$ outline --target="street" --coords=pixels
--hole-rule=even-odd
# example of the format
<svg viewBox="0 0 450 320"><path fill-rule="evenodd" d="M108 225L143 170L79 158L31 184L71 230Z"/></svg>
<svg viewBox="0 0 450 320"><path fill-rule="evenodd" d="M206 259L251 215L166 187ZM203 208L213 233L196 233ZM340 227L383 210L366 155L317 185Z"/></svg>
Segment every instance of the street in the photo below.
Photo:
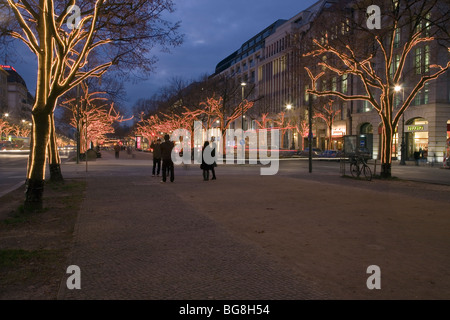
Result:
<svg viewBox="0 0 450 320"><path fill-rule="evenodd" d="M152 162L152 153L134 152L134 158L122 151L120 159L115 159L111 151L102 151L102 158L88 162L87 167L85 162L77 163L70 161L74 153L61 152L63 176L69 178L84 175L112 175L116 174L139 175L143 173L150 173ZM339 161L331 160L314 160L312 173L309 173L309 166L308 159L302 158L287 158L280 160L278 175L314 180L319 181L325 177L339 184L343 182L341 178L341 169ZM20 155L14 154L0 154L0 196L12 191L25 181L27 161L28 156L24 154ZM423 182L450 185L450 170L428 165L415 166L412 162L402 166L394 162L392 168L392 175L400 179ZM260 165L254 165L222 164L218 169L219 175L260 175ZM196 175L200 175L199 165L193 164L175 166L177 177ZM375 165L375 160L371 160L369 164L373 172L379 174L380 168L379 162ZM349 168L347 163L345 175L350 175Z"/></svg>

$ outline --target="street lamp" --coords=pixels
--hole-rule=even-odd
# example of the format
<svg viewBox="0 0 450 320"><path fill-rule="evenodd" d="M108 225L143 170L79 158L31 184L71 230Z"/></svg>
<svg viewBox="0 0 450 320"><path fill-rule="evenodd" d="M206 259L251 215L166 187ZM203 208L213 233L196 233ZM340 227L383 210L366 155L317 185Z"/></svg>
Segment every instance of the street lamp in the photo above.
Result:
<svg viewBox="0 0 450 320"><path fill-rule="evenodd" d="M308 137L309 157L309 173L312 173L312 144L313 140L312 123L312 96L311 94L307 94L309 95L308 100L308 116L309 128Z"/></svg>
<svg viewBox="0 0 450 320"><path fill-rule="evenodd" d="M400 165L406 165L405 159L406 155L406 148L404 136L405 126L404 112L403 111L402 120L402 133L401 152L401 158ZM401 85L397 85L394 87L394 91L398 93L398 92L402 91L402 104L404 101L404 90Z"/></svg>
<svg viewBox="0 0 450 320"><path fill-rule="evenodd" d="M244 129L244 108L243 104L244 98L244 91L246 84L247 83L243 82L241 83L242 93L242 97L241 101L242 99L241 108L241 124L242 132Z"/></svg>
<svg viewBox="0 0 450 320"><path fill-rule="evenodd" d="M243 145L245 151L244 133L244 97L244 91L246 84L247 83L243 82L241 84L242 91L241 112L241 122L242 136L241 145Z"/></svg>
<svg viewBox="0 0 450 320"><path fill-rule="evenodd" d="M291 149L295 149L294 133L292 131L292 142ZM289 111L291 111L293 107L292 108L292 104L288 103L286 106L286 109Z"/></svg>

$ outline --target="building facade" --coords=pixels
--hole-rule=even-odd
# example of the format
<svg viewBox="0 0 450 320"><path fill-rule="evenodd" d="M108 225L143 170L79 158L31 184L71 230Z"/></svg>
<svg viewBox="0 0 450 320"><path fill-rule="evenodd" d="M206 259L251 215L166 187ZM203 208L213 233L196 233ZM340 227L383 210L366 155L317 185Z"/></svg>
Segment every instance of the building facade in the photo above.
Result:
<svg viewBox="0 0 450 320"><path fill-rule="evenodd" d="M0 65L0 116L4 116L7 112L8 108L7 101L8 101L8 97L7 90L8 90L7 81L8 74Z"/></svg>
<svg viewBox="0 0 450 320"><path fill-rule="evenodd" d="M311 82L300 67L302 63L296 50L298 46L298 36L309 33L316 18L321 15L334 14L333 7L336 1L325 1L321 0L288 20L279 20L243 44L240 49L218 64L215 75L227 74L238 82L250 82L254 88L252 97L256 102L254 107L260 115L268 114L270 119L275 119L281 115L292 118L295 125L300 128L308 118L310 95L306 94ZM450 127L450 71L436 79L426 84L411 103L396 130L393 148L393 158L399 160L401 156L401 143L405 144L406 160L412 160L418 151L424 160L440 162L449 155ZM333 122L331 128L321 119L314 117L313 136L313 145L318 148L344 150L344 136L356 136L361 146L369 148L374 159L380 158L381 140L381 116L364 100L346 101L335 97L331 107ZM395 109L419 78L429 71L433 62L445 66L448 61L449 55L446 47L440 46L435 42L425 42L415 46L408 56L404 70L404 83L400 84L402 89L396 93ZM330 78L328 85L346 94L364 94L364 88L354 75ZM283 148L304 149L307 135L302 135L299 130L287 130L283 139ZM408 34L399 28L394 43L394 64L398 62L402 47ZM344 24L335 26L336 35L350 33L349 27ZM310 96L316 105L314 115L320 113L320 101L314 96ZM249 52L245 51L252 44L258 42L256 49ZM382 61L375 56L374 65L385 65ZM276 127L276 123L272 121L269 126ZM316 30L322 27L315 25ZM324 87L326 83L317 85Z"/></svg>
<svg viewBox="0 0 450 320"><path fill-rule="evenodd" d="M2 66L2 68L7 74L7 94L6 103L7 107L5 108L4 113L8 113L11 120L16 122L20 122L23 120L27 121L31 121L31 112L34 101L33 96L29 92L26 85L25 81L23 79L12 66Z"/></svg>

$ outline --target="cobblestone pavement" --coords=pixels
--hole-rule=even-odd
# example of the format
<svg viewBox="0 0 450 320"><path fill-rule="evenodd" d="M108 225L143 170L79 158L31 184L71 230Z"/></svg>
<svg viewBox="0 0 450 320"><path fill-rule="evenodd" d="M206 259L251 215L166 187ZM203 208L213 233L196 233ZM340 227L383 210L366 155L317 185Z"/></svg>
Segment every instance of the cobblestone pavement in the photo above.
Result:
<svg viewBox="0 0 450 320"><path fill-rule="evenodd" d="M88 173L78 167L64 176L87 178L87 189L78 218L72 255L67 264L81 267L81 290L68 290L64 278L61 284L58 299L66 299L225 300L395 299L449 299L450 283L448 244L450 240L449 185L411 181L367 181L342 178L337 172L338 165L324 163L311 175L299 170L295 162L285 162L278 176L260 176L258 166L219 166L217 181L203 182L197 165L176 167L175 183L160 183L160 178L151 178L149 156L144 153L116 160L106 153L102 160L90 165ZM368 290L366 268L373 264L382 266L382 290ZM447 170L410 168L415 179L449 175Z"/></svg>
<svg viewBox="0 0 450 320"><path fill-rule="evenodd" d="M85 197L77 223L73 251L69 263L81 267L81 290L68 290L64 280L61 284L58 299L124 299L203 300L207 299L248 300L282 299L289 300L326 298L326 294L318 290L314 284L296 275L286 266L269 258L256 246L237 238L208 217L199 213L180 199L170 188L170 183L163 185L158 178L139 176L89 178Z"/></svg>

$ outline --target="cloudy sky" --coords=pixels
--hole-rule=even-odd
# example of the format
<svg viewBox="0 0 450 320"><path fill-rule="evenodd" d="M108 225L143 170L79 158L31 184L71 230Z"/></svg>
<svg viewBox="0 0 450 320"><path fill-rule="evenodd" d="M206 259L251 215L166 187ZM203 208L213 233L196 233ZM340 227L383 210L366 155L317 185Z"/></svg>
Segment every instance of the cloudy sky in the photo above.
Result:
<svg viewBox="0 0 450 320"><path fill-rule="evenodd" d="M178 77L187 80L197 79L200 75L213 73L218 62L236 50L247 40L274 22L279 19L289 19L318 0L180 0L174 0L177 11L165 17L169 21L181 21L181 31L185 36L185 42L180 46L173 49L171 53L153 52L159 59L154 73L147 81L141 81L137 84L127 84L127 103L130 108L139 98L146 98L157 92L159 88L167 84L171 78ZM35 59L32 53L28 53L13 65L24 78L31 93L35 93L36 71Z"/></svg>

